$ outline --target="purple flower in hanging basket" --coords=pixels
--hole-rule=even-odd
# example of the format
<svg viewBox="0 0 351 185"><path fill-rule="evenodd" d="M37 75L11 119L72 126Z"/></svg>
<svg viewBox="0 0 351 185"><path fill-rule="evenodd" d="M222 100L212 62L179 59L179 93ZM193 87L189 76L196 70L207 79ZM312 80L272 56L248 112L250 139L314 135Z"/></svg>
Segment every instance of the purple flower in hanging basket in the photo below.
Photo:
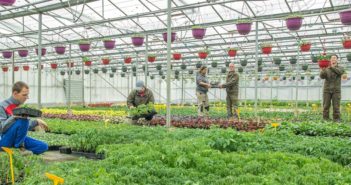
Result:
<svg viewBox="0 0 351 185"><path fill-rule="evenodd" d="M104 40L103 41L104 45L105 49L106 49L110 50L115 48L115 40L110 39L106 39Z"/></svg>
<svg viewBox="0 0 351 185"><path fill-rule="evenodd" d="M0 0L0 5L5 6L11 6L17 1L15 0Z"/></svg>
<svg viewBox="0 0 351 185"><path fill-rule="evenodd" d="M251 26L252 24L251 20L245 19L241 19L243 20L238 20L236 24L237 30L240 33L238 34L245 35L249 34L251 30Z"/></svg>
<svg viewBox="0 0 351 185"><path fill-rule="evenodd" d="M176 38L176 34L177 33L173 32L171 34L171 42L174 42ZM167 41L167 32L166 32L161 35L163 35L163 39L166 43Z"/></svg>
<svg viewBox="0 0 351 185"><path fill-rule="evenodd" d="M54 48L56 53L61 55L65 53L65 51L66 47L64 46L55 46Z"/></svg>
<svg viewBox="0 0 351 185"><path fill-rule="evenodd" d="M343 23L341 24L347 25L351 25L351 10L345 10L347 11L343 11L339 13L340 19L340 21Z"/></svg>
<svg viewBox="0 0 351 185"><path fill-rule="evenodd" d="M29 52L27 52L29 51L25 49L21 49L19 50L18 51L18 55L21 57L27 57Z"/></svg>
<svg viewBox="0 0 351 185"><path fill-rule="evenodd" d="M79 47L82 52L88 52L90 49L91 43L88 41L80 41L79 43Z"/></svg>
<svg viewBox="0 0 351 185"><path fill-rule="evenodd" d="M12 57L12 51L2 51L2 54L4 58L8 58L7 59Z"/></svg>
<svg viewBox="0 0 351 185"><path fill-rule="evenodd" d="M42 48L41 51L41 55L44 56L45 56L46 52L46 48ZM38 56L38 48L36 48L35 51Z"/></svg>
<svg viewBox="0 0 351 185"><path fill-rule="evenodd" d="M290 15L285 19L287 28L291 31L295 31L300 29L302 25L303 16L299 14L294 14Z"/></svg>
<svg viewBox="0 0 351 185"><path fill-rule="evenodd" d="M203 39L206 33L206 29L200 26L193 26L192 29L192 34L195 39Z"/></svg>
<svg viewBox="0 0 351 185"><path fill-rule="evenodd" d="M131 39L132 37L132 42L134 46L138 47L143 45L144 41L144 36L142 35L137 34L137 35L132 36Z"/></svg>

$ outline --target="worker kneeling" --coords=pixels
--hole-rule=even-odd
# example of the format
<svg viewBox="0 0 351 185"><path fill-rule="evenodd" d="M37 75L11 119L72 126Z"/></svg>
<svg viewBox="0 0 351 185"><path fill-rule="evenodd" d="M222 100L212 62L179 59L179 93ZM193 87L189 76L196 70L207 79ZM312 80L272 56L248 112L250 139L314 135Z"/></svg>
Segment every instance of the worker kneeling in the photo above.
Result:
<svg viewBox="0 0 351 185"><path fill-rule="evenodd" d="M132 109L137 107L141 105L147 105L150 103L154 104L154 97L152 91L145 87L144 82L142 81L137 81L136 83L136 87L129 95L127 99L127 104L128 108L132 110ZM137 124L139 118L145 118L145 120L150 121L156 113L154 110L150 112L151 113L140 115L142 116L135 116L131 117L131 123L133 124Z"/></svg>
<svg viewBox="0 0 351 185"><path fill-rule="evenodd" d="M0 103L0 119L1 123L0 128L0 147L19 148L23 151L24 149L30 151L35 154L39 154L43 153L48 150L48 145L41 141L28 137L27 136L27 131L37 131L42 129L47 132L48 128L47 125L41 120L31 120L26 117L19 116L13 115L13 110L23 103L28 99L29 89L28 85L26 83L19 81L14 84L12 88L12 96L8 99Z"/></svg>

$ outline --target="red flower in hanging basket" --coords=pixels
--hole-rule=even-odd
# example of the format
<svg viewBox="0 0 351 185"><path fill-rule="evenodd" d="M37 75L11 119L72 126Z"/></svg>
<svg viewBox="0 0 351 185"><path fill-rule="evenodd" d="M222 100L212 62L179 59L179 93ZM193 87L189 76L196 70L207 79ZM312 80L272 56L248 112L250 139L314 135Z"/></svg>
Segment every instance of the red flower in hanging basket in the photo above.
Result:
<svg viewBox="0 0 351 185"><path fill-rule="evenodd" d="M132 58L130 57L125 57L124 60L125 65L126 64L130 64L132 62Z"/></svg>
<svg viewBox="0 0 351 185"><path fill-rule="evenodd" d="M235 48L229 48L228 51L228 56L233 57L235 57L237 53L237 49Z"/></svg>
<svg viewBox="0 0 351 185"><path fill-rule="evenodd" d="M172 56L173 54L173 59L176 60L180 60L182 56L181 57L181 53L173 53Z"/></svg>
<svg viewBox="0 0 351 185"><path fill-rule="evenodd" d="M349 37L345 37L342 41L343 47L346 49L350 49L351 47L351 39Z"/></svg>
<svg viewBox="0 0 351 185"><path fill-rule="evenodd" d="M310 43L306 43L308 44L304 44L300 45L300 48L301 52L306 52L310 51L311 45Z"/></svg>
<svg viewBox="0 0 351 185"><path fill-rule="evenodd" d="M148 62L152 62L151 63L155 61L156 59L156 55L148 55Z"/></svg>
<svg viewBox="0 0 351 185"><path fill-rule="evenodd" d="M198 52L198 54L199 58L202 59L206 59L209 53L209 50L207 49L205 49Z"/></svg>
<svg viewBox="0 0 351 185"><path fill-rule="evenodd" d="M9 68L7 66L3 66L2 69L3 72L7 72Z"/></svg>
<svg viewBox="0 0 351 185"><path fill-rule="evenodd" d="M322 55L318 56L318 63L320 68L327 68L330 64L330 60L331 56L330 55L326 55L324 52Z"/></svg>
<svg viewBox="0 0 351 185"><path fill-rule="evenodd" d="M51 63L50 65L52 69L57 69L58 66L57 63Z"/></svg>
<svg viewBox="0 0 351 185"><path fill-rule="evenodd" d="M108 58L102 58L102 61L103 65L108 65L110 63L110 59Z"/></svg>
<svg viewBox="0 0 351 185"><path fill-rule="evenodd" d="M92 61L86 61L85 60L84 65L89 67L90 66L92 65Z"/></svg>
<svg viewBox="0 0 351 185"><path fill-rule="evenodd" d="M23 70L25 71L29 71L30 67L28 65L24 65L26 66L23 66Z"/></svg>
<svg viewBox="0 0 351 185"><path fill-rule="evenodd" d="M271 53L272 51L272 45L269 43L262 43L261 45L261 49L263 54L267 54L267 55Z"/></svg>
<svg viewBox="0 0 351 185"><path fill-rule="evenodd" d="M19 67L17 66L15 66L14 69L14 71L19 71Z"/></svg>

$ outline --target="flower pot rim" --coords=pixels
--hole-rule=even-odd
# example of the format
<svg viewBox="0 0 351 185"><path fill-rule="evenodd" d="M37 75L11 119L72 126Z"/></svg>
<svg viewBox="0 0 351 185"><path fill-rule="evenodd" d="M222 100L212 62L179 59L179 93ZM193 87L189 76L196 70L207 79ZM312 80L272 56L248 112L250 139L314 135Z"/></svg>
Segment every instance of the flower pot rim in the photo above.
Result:
<svg viewBox="0 0 351 185"><path fill-rule="evenodd" d="M196 29L194 30L198 29L205 30L206 28L202 26L199 25L195 25L191 27L192 30Z"/></svg>

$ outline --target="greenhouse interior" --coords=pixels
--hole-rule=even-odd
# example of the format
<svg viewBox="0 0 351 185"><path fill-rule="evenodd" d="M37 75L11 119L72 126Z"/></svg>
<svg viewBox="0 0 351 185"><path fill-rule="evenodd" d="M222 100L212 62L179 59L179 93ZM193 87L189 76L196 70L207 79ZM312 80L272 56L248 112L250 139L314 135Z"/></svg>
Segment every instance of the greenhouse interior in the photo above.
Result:
<svg viewBox="0 0 351 185"><path fill-rule="evenodd" d="M0 0L0 123L0 185L45 185L49 184L88 185L144 184L163 185L256 185L260 184L337 185L351 184L351 79L348 73L351 69L351 0Z"/></svg>

